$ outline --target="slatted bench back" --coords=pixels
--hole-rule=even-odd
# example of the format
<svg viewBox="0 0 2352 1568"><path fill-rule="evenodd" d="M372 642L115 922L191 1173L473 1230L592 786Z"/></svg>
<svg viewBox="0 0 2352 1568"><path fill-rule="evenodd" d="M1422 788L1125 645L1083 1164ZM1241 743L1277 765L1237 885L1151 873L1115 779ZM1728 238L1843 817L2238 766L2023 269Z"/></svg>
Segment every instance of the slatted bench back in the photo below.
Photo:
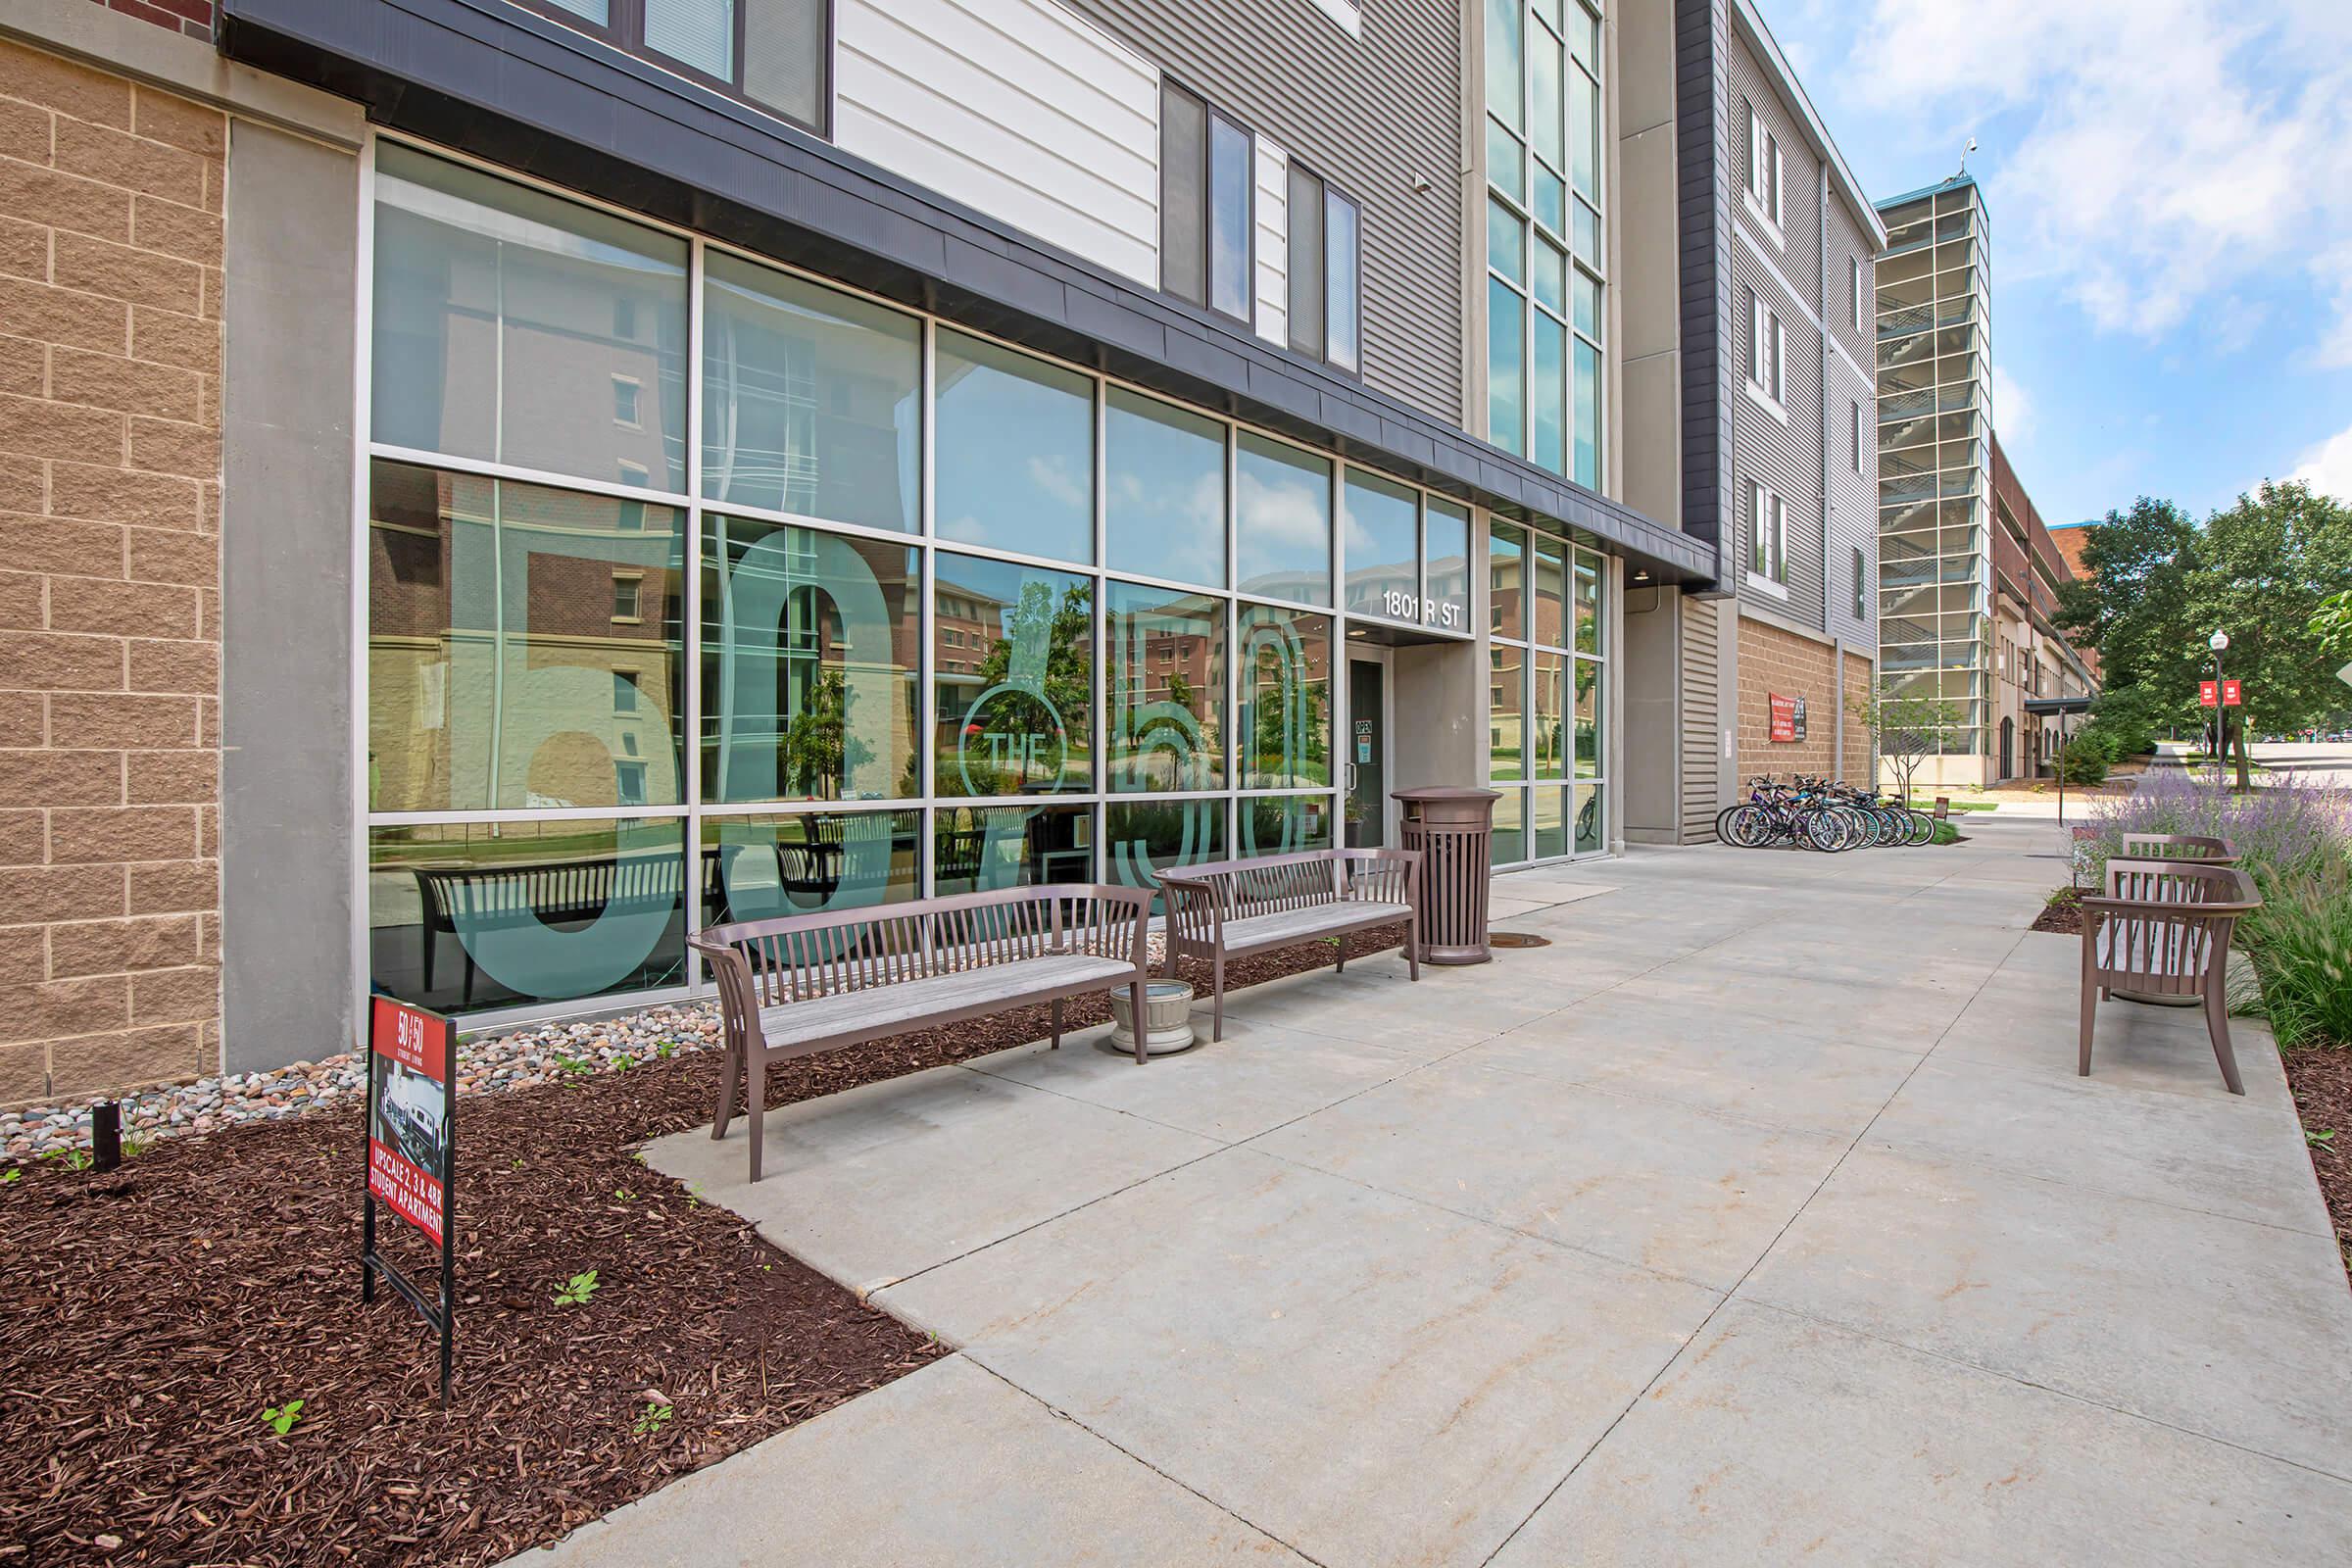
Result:
<svg viewBox="0 0 2352 1568"><path fill-rule="evenodd" d="M2086 936L2098 983L2148 995L2194 996L2202 992L2213 966L2225 961L2235 922L2260 902L2245 872L2227 866L2117 858L2107 867L2106 897L2127 906L2089 910L2094 926Z"/></svg>
<svg viewBox="0 0 2352 1568"><path fill-rule="evenodd" d="M2122 839L2121 858L2195 862L2208 861L2224 864L2235 864L2237 857L2232 844L2225 838L2199 835L2126 833Z"/></svg>

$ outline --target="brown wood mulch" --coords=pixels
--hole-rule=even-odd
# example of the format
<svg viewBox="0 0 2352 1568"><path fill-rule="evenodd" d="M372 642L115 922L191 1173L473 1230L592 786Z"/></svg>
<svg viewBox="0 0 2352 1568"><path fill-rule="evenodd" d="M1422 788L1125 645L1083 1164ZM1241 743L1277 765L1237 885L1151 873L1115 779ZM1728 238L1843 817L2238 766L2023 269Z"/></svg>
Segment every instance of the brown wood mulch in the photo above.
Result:
<svg viewBox="0 0 2352 1568"><path fill-rule="evenodd" d="M2082 916L2078 903L2079 895L2074 889L2059 889L2029 928L2034 931L2080 936L2082 926Z"/></svg>
<svg viewBox="0 0 2352 1568"><path fill-rule="evenodd" d="M706 1054L463 1102L458 1119L459 1328L453 1408L438 1407L433 1342L416 1314L387 1290L366 1310L359 1301L362 1124L356 1109L164 1142L105 1176L39 1161L0 1189L0 1564L493 1564L945 1354L943 1348L819 1276L635 1158L644 1141L710 1122L719 1058ZM1041 1007L790 1062L769 1073L770 1107L979 1055L1042 1037L1047 1014ZM1324 943L1229 964L1228 989L1330 964L1336 950ZM421 1281L437 1266L422 1237L379 1219L395 1257ZM597 1287L582 1304L555 1303L566 1280L593 1268ZM1069 1006L1070 1029L1107 1019L1106 997ZM261 1414L297 1398L301 1418L280 1438ZM1393 934L1348 937L1349 957L1396 946Z"/></svg>
<svg viewBox="0 0 2352 1568"><path fill-rule="evenodd" d="M2314 1170L2330 1214L2340 1253L2352 1271L2352 1047L2329 1049L2300 1049L2281 1053L2291 1090L2306 1136Z"/></svg>

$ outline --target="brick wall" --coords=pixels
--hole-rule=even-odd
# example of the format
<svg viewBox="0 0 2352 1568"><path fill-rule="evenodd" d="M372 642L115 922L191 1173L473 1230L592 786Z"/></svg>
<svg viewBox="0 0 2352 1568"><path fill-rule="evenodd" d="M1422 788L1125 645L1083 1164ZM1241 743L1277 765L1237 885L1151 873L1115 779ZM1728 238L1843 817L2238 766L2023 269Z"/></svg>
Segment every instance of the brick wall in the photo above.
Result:
<svg viewBox="0 0 2352 1568"><path fill-rule="evenodd" d="M0 1104L196 1074L218 1060L220 270L226 124L220 111L0 39Z"/></svg>
<svg viewBox="0 0 2352 1568"><path fill-rule="evenodd" d="M1875 777L1869 730L1850 711L1859 696L1869 692L1876 681L1876 665L1870 658L1849 651L1846 656L1845 691L1849 710L1846 725L1840 776L1849 782L1868 787Z"/></svg>
<svg viewBox="0 0 2352 1568"><path fill-rule="evenodd" d="M98 4L110 10L146 21L208 42L212 41L216 8L213 0L94 0Z"/></svg>
<svg viewBox="0 0 2352 1568"><path fill-rule="evenodd" d="M1833 646L1743 615L1739 621L1737 752L1740 779L1762 774L1830 776L1863 784L1868 781L1868 737L1862 726L1848 713L1843 757L1838 756L1838 694ZM1770 739L1770 696L1804 697L1807 710L1806 738L1802 742L1774 744ZM1847 654L1846 698L1848 704L1871 681L1871 663L1865 657Z"/></svg>

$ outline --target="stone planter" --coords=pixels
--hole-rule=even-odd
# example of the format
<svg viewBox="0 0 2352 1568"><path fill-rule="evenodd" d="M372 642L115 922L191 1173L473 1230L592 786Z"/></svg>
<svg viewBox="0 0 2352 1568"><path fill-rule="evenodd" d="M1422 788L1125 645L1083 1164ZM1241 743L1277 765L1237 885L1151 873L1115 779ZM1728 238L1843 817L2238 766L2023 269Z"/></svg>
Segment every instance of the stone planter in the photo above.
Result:
<svg viewBox="0 0 2352 1568"><path fill-rule="evenodd" d="M1173 1054L1190 1049L1198 1042L1190 1015L1195 994L1189 982L1156 981L1147 984L1145 1052L1149 1055ZM1110 993L1116 1026L1103 1048L1131 1055L1135 1048L1130 993L1124 989Z"/></svg>

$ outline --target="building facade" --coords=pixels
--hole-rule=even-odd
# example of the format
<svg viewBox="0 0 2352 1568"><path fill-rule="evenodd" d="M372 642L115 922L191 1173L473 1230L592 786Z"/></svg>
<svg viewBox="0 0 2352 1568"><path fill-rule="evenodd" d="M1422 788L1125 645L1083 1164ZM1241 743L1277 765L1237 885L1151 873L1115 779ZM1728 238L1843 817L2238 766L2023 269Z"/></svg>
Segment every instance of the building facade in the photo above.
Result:
<svg viewBox="0 0 2352 1568"><path fill-rule="evenodd" d="M2054 623L2060 586L2076 577L2075 566L2026 492L1996 435L1991 439L1992 508L1993 657L1991 666L1992 779L1997 782L2053 776L2061 740L2060 720L2029 712L2024 704L2033 699L2095 697L2101 691L2095 651L2080 649ZM2081 719L2067 721L2067 734L2081 728Z"/></svg>
<svg viewBox="0 0 2352 1568"><path fill-rule="evenodd" d="M1396 788L1492 783L1501 866L1598 854L1710 820L1743 754L1748 687L1808 700L1807 753L1760 741L1777 769L1853 770L1838 686L1867 679L1868 620L1838 578L1869 472L1831 459L1855 354L1835 327L1877 231L1752 10L1698 1L1255 1L1217 11L1149 0L236 0L157 8L27 0L0 21L0 215L12 332L42 346L0 396L15 469L7 583L6 883L0 913L0 1103L346 1050L370 988L487 1024L708 993L682 939L700 924L1039 881L1129 882L1210 858L1396 840ZM1726 130L1750 103L1779 138L1780 234L1735 237L1744 160ZM1737 387L1747 292L1773 299L1784 416L1759 432ZM1755 572L1736 490L1758 475L1784 500L1780 566ZM1720 201L1689 214L1684 166L1713 169ZM1705 93L1676 64L1694 44L1716 66Z"/></svg>

